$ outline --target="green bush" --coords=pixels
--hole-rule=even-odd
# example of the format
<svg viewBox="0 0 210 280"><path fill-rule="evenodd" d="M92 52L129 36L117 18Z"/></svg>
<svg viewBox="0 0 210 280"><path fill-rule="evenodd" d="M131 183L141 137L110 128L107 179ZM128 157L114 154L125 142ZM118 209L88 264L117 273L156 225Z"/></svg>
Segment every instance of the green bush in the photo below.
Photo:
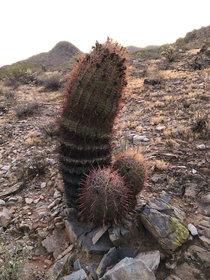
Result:
<svg viewBox="0 0 210 280"><path fill-rule="evenodd" d="M185 47L186 43L185 42L185 38L183 37L181 37L177 39L175 43L176 47L179 49L183 49Z"/></svg>

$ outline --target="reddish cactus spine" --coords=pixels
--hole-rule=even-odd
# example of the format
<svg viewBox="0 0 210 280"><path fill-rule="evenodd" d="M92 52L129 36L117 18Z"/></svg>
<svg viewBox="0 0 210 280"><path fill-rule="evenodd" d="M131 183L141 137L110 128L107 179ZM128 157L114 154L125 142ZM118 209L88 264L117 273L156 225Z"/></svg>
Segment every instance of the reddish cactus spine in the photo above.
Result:
<svg viewBox="0 0 210 280"><path fill-rule="evenodd" d="M89 221L93 224L98 225L103 224L103 226L108 222L113 222L116 224L128 211L132 196L128 186L127 187L122 177L115 171L111 170L111 168L98 169L92 170L90 174L86 176L86 179L83 183L78 201L81 212L80 213L83 218Z"/></svg>
<svg viewBox="0 0 210 280"><path fill-rule="evenodd" d="M127 83L127 70L128 58L126 49L109 39L103 45L97 42L91 53L83 55L78 61L68 80L66 88L66 97L59 123L60 127L60 165L63 177L66 196L69 205L77 199L79 185L85 173L87 173L93 168L106 166L107 167L111 165L111 141L114 121L120 108L121 97Z"/></svg>

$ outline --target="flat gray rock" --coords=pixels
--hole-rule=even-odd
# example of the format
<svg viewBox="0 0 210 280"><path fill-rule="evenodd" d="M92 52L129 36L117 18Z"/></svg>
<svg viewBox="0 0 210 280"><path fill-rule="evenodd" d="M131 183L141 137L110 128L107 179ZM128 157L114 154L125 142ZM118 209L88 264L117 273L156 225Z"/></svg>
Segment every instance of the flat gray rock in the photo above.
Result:
<svg viewBox="0 0 210 280"><path fill-rule="evenodd" d="M8 188L4 191L0 192L0 197L1 199L5 197L10 195L11 194L18 192L21 188L23 188L25 184L22 182L20 182Z"/></svg>
<svg viewBox="0 0 210 280"><path fill-rule="evenodd" d="M97 229L94 229L86 235L82 242L82 250L86 252L88 251L89 253L96 254L103 254L108 252L111 247L113 247L113 245L109 237L109 235L107 231L103 234L99 240L98 240L94 245L92 240L95 235L97 231Z"/></svg>
<svg viewBox="0 0 210 280"><path fill-rule="evenodd" d="M130 279L135 280L143 280L147 279L152 280L156 280L156 278L154 274L147 266L142 260L138 259L128 258L126 257L105 274L102 278L99 279L104 280L126 280Z"/></svg>
<svg viewBox="0 0 210 280"><path fill-rule="evenodd" d="M67 276L62 277L60 280L83 280L87 279L87 277L86 279L87 275L83 269L79 269L81 270L76 271L71 274Z"/></svg>
<svg viewBox="0 0 210 280"><path fill-rule="evenodd" d="M105 254L100 262L96 272L99 278L103 276L106 271L106 268L112 265L114 265L119 261L117 251L115 247L114 247L110 249L107 254Z"/></svg>
<svg viewBox="0 0 210 280"><path fill-rule="evenodd" d="M157 250L153 250L155 251L151 251L138 254L135 258L135 259L139 259L143 261L151 271L155 272L157 269L159 265L160 261L160 252Z"/></svg>
<svg viewBox="0 0 210 280"><path fill-rule="evenodd" d="M141 218L142 222L147 229L154 237L160 244L162 248L170 252L175 250L178 247L182 245L182 243L186 242L189 236L189 231L185 228L183 224L184 214L180 209L173 207L161 199L151 199L143 208L141 214Z"/></svg>

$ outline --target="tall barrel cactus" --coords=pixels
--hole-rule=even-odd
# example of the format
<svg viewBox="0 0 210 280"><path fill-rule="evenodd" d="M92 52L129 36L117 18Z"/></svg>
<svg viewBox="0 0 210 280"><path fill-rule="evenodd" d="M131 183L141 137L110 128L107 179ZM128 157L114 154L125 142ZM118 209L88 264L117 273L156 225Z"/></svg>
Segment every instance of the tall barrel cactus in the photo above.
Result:
<svg viewBox="0 0 210 280"><path fill-rule="evenodd" d="M106 42L102 44L97 43L91 52L80 57L76 64L74 69L68 79L66 87L66 97L60 120L60 164L63 177L64 185L68 204L74 203L78 196L78 188L82 179L84 178L84 174L88 174L91 169L99 167L108 167L111 163L111 143L114 121L120 107L121 97L127 83L127 71L128 57L126 49L108 38Z"/></svg>

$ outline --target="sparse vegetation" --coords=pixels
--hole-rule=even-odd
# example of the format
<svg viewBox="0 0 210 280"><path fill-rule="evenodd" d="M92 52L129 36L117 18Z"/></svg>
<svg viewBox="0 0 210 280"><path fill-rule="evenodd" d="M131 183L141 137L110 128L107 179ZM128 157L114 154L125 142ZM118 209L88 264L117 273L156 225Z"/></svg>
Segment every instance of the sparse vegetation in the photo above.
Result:
<svg viewBox="0 0 210 280"><path fill-rule="evenodd" d="M27 260L31 257L31 253L26 244L22 245L14 240L10 234L5 233L1 233L0 236L0 279L3 280L15 280L20 279L20 274L22 271L23 267Z"/></svg>
<svg viewBox="0 0 210 280"><path fill-rule="evenodd" d="M39 86L43 86L44 87L44 91L56 91L60 89L62 85L62 78L63 78L61 74L57 72L53 72L55 73L47 74L43 75L38 77L37 78L36 84Z"/></svg>
<svg viewBox="0 0 210 280"><path fill-rule="evenodd" d="M18 119L25 118L26 118L35 114L35 112L37 112L39 107L39 103L36 101L33 101L29 102L25 103L27 104L22 104L17 106L14 111L15 111L15 115L16 115Z"/></svg>

